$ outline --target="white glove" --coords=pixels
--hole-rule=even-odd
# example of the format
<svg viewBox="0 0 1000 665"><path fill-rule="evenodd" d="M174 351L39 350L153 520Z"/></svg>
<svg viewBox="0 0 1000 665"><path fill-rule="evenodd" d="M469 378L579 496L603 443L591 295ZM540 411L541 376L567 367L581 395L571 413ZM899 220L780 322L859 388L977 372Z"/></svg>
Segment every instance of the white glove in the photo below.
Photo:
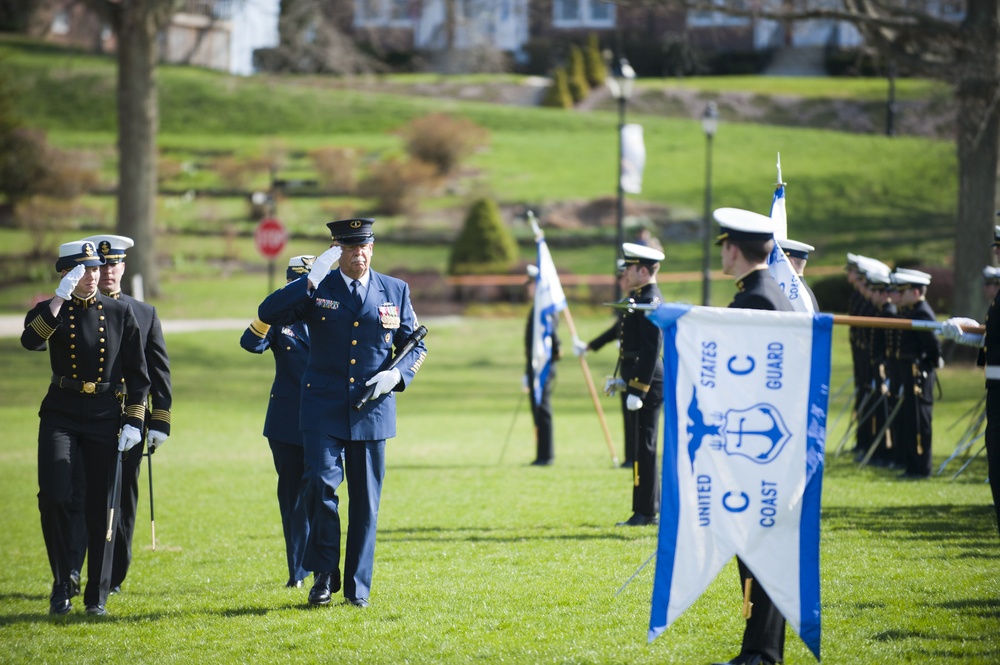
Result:
<svg viewBox="0 0 1000 665"><path fill-rule="evenodd" d="M626 408L630 411L636 411L642 408L643 402L641 398L636 395L628 395L626 403Z"/></svg>
<svg viewBox="0 0 1000 665"><path fill-rule="evenodd" d="M613 377L607 377L604 387L604 392L607 396L612 397L616 394L618 390L623 390L626 388L626 384L622 379Z"/></svg>
<svg viewBox="0 0 1000 665"><path fill-rule="evenodd" d="M573 337L573 351L576 356L579 357L583 356L588 350L588 344L584 342L577 337Z"/></svg>
<svg viewBox="0 0 1000 665"><path fill-rule="evenodd" d="M342 248L339 246L333 246L314 259L312 266L307 278L312 289L316 289L322 281L329 273L334 263L338 262L342 253Z"/></svg>
<svg viewBox="0 0 1000 665"><path fill-rule="evenodd" d="M147 440L149 448L149 452L152 453L162 445L167 440L168 435L158 430L150 429L147 435Z"/></svg>
<svg viewBox="0 0 1000 665"><path fill-rule="evenodd" d="M401 375L398 369L394 368L389 370L378 373L366 382L366 386L370 386L375 385L375 389L370 399L375 399L392 391L401 380Z"/></svg>
<svg viewBox="0 0 1000 665"><path fill-rule="evenodd" d="M963 317L954 317L948 319L942 323L941 332L943 337L957 343L973 346L982 346L983 340L983 335L975 333L969 333L962 330L961 326L980 326L978 322L972 319Z"/></svg>
<svg viewBox="0 0 1000 665"><path fill-rule="evenodd" d="M55 291L55 295L65 300L69 300L74 290L85 273L86 269L82 264L76 266L67 273L61 280Z"/></svg>
<svg viewBox="0 0 1000 665"><path fill-rule="evenodd" d="M118 447L118 452L126 452L128 451L141 441L141 434L139 430L133 426L127 424L123 426L120 437Z"/></svg>

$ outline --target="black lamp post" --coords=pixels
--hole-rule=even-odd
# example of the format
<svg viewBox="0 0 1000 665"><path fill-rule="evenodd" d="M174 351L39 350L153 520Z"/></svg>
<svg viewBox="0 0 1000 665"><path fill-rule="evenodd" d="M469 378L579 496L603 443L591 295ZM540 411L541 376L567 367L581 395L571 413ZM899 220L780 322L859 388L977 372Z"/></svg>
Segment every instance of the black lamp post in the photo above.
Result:
<svg viewBox="0 0 1000 665"><path fill-rule="evenodd" d="M623 154L624 149L622 132L625 125L626 104L633 91L635 78L635 72L625 57L612 64L611 74L607 79L607 84L612 95L617 100L619 113L618 134L619 139L618 150L618 166L616 224L616 242L614 259L616 263L624 240L624 191L622 186ZM620 300L622 295L620 286L616 279L615 292L615 299Z"/></svg>
<svg viewBox="0 0 1000 665"><path fill-rule="evenodd" d="M712 196L712 153L713 139L718 127L719 116L716 103L713 101L708 104L702 116L702 127L706 137L706 168L704 214L703 225L702 304L708 307L711 303L711 263L710 259L711 251L711 218Z"/></svg>

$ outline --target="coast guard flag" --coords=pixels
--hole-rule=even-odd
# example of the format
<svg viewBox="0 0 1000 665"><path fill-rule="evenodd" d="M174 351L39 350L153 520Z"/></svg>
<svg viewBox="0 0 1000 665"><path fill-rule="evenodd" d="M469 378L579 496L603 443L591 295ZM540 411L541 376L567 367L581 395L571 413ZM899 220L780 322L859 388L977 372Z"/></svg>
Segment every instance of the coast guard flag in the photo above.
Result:
<svg viewBox="0 0 1000 665"><path fill-rule="evenodd" d="M552 339L559 312L567 307L566 299L550 254L543 236L537 231L537 244L538 254L537 261L538 271L535 288L533 316L532 365L534 378L532 388L536 404L541 402L543 389L548 380L552 359Z"/></svg>
<svg viewBox="0 0 1000 665"><path fill-rule="evenodd" d="M701 595L727 562L736 554L749 567L757 584L761 584L786 620L819 660L820 628L819 518L829 389L832 315L684 306L666 303L646 315L664 331L664 436L661 514L648 640L653 641Z"/></svg>
<svg viewBox="0 0 1000 665"><path fill-rule="evenodd" d="M767 261L769 271L781 287L795 311L812 313L814 309L811 299L807 295L800 278L795 272L783 251L776 241ZM787 239L787 226L784 185L778 185L773 196L770 217L778 225L775 233L775 240L782 239Z"/></svg>

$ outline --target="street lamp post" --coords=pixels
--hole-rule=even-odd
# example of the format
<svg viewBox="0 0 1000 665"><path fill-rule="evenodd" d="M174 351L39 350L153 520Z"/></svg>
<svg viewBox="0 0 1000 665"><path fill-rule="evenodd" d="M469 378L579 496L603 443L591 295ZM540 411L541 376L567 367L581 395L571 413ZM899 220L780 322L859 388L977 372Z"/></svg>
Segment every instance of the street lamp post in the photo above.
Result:
<svg viewBox="0 0 1000 665"><path fill-rule="evenodd" d="M616 264L624 239L624 192L622 184L624 151L623 132L625 124L627 102L631 95L634 87L635 73L626 58L622 57L612 65L610 76L606 80L612 96L617 100L619 113L618 134L618 154L616 220L616 242L614 259ZM620 300L622 296L620 285L616 279L615 290L615 300Z"/></svg>
<svg viewBox="0 0 1000 665"><path fill-rule="evenodd" d="M703 227L702 302L703 306L710 306L711 294L711 218L712 196L712 153L713 139L718 127L718 109L714 101L708 104L702 116L702 127L706 137L706 162L705 193Z"/></svg>

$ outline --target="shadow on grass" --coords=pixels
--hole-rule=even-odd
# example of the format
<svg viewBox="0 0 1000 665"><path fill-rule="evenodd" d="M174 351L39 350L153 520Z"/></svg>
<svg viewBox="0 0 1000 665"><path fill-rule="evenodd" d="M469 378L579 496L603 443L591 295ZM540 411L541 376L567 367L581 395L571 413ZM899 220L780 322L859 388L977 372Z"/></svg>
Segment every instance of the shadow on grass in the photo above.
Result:
<svg viewBox="0 0 1000 665"><path fill-rule="evenodd" d="M610 534L607 527L599 527L592 525L579 525L577 526L546 527L507 529L484 529L476 526L448 528L433 527L419 528L379 529L379 539L401 542L468 542L473 543L543 541L596 541L609 540L627 542L643 536L657 536L656 527L620 529ZM592 530L592 533L580 533L579 530ZM575 528L578 532L569 532Z"/></svg>
<svg viewBox="0 0 1000 665"><path fill-rule="evenodd" d="M989 505L977 506L939 504L881 507L824 507L822 515L823 528L830 531L865 531L879 534L879 537L901 540L916 540L946 543L964 550L958 557L981 559L1000 559L1000 545L998 541L993 507ZM948 554L949 558L955 558L955 554Z"/></svg>

